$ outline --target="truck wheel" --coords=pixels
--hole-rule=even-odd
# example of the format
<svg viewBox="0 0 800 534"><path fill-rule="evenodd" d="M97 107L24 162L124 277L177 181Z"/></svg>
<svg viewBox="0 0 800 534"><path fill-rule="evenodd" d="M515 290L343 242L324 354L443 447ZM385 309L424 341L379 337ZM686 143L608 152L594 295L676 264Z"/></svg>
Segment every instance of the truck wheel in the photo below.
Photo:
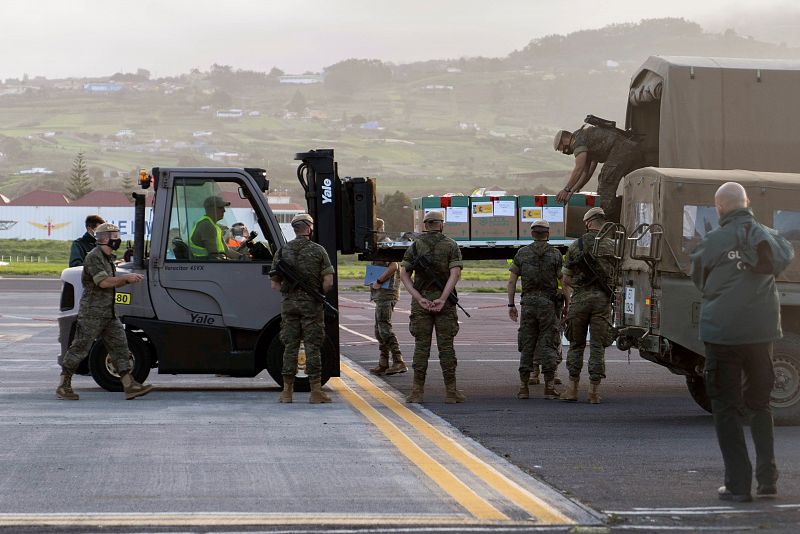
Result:
<svg viewBox="0 0 800 534"><path fill-rule="evenodd" d="M773 408L775 423L781 425L800 425L800 356L797 347L800 342L800 335L788 335L774 345L773 364L775 380L771 398L771 404Z"/></svg>
<svg viewBox="0 0 800 534"><path fill-rule="evenodd" d="M89 367L93 378L97 384L108 391L117 392L123 391L123 387L106 348L102 340L97 340L93 345L89 353ZM150 352L145 342L136 334L126 331L126 337L131 356L132 375L137 382L142 383L147 379L150 371Z"/></svg>
<svg viewBox="0 0 800 534"><path fill-rule="evenodd" d="M712 412L711 402L706 390L705 382L703 377L693 376L687 376L686 381L687 387L693 399L701 408L710 413Z"/></svg>

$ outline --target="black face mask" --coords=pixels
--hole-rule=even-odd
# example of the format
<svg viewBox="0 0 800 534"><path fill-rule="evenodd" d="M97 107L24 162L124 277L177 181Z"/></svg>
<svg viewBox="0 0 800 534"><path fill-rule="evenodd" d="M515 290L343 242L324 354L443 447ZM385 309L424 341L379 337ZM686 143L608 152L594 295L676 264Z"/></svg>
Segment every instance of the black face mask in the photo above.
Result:
<svg viewBox="0 0 800 534"><path fill-rule="evenodd" d="M122 240L120 239L109 239L107 245L108 246L113 250L118 250L121 245Z"/></svg>

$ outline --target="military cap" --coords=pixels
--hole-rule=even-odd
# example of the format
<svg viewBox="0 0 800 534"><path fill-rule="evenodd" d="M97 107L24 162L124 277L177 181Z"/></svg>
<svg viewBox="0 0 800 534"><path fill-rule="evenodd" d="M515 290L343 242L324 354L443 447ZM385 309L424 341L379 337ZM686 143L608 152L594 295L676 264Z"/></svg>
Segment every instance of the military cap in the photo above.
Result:
<svg viewBox="0 0 800 534"><path fill-rule="evenodd" d="M549 222L543 219L539 219L534 221L530 226L531 230L540 231L545 231L545 230L549 231L550 226Z"/></svg>
<svg viewBox="0 0 800 534"><path fill-rule="evenodd" d="M553 143L554 150L558 151L562 140L565 135L571 135L571 132L566 130L559 130L556 134L554 138L554 145Z"/></svg>
<svg viewBox="0 0 800 534"><path fill-rule="evenodd" d="M439 221L444 222L444 215L441 211L433 210L426 213L423 219L423 222L430 222Z"/></svg>
<svg viewBox="0 0 800 534"><path fill-rule="evenodd" d="M376 218L376 222L375 226L376 230L380 232L384 231L385 227L385 222L384 220L380 218Z"/></svg>
<svg viewBox="0 0 800 534"><path fill-rule="evenodd" d="M100 233L106 233L119 232L120 230L118 226L112 223L103 223L95 228L95 233L99 234Z"/></svg>
<svg viewBox="0 0 800 534"><path fill-rule="evenodd" d="M302 222L309 224L314 224L313 218L309 214L305 213L299 213L292 218L291 223L293 226Z"/></svg>
<svg viewBox="0 0 800 534"><path fill-rule="evenodd" d="M213 195L214 196L207 197L204 201L203 205L206 210L213 207L225 207L230 206L230 202L225 201L221 196Z"/></svg>
<svg viewBox="0 0 800 534"><path fill-rule="evenodd" d="M586 212L583 217L583 221L586 222L598 217L602 217L605 218L605 214L604 210L600 207L593 207Z"/></svg>

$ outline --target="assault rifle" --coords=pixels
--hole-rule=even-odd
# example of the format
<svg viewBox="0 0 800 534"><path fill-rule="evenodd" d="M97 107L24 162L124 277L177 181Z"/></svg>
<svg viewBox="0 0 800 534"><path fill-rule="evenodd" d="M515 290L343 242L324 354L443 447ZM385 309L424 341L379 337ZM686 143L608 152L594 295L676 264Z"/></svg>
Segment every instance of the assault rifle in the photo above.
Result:
<svg viewBox="0 0 800 534"><path fill-rule="evenodd" d="M420 269L425 270L436 288L443 292L445 288L445 284L441 280L434 272L432 263L430 261L427 256L419 255L412 265L412 271ZM451 292L448 296L447 301L461 309L467 317L472 317L460 304L455 287Z"/></svg>
<svg viewBox="0 0 800 534"><path fill-rule="evenodd" d="M605 273L604 269L598 264L596 259L589 251L583 250L583 238L578 238L578 246L580 253L579 263L582 269L593 277L590 283L596 283L599 287L608 297L613 299L614 295L614 289L606 282L607 276L603 276Z"/></svg>
<svg viewBox="0 0 800 534"><path fill-rule="evenodd" d="M298 275L296 271L283 259L280 259L273 263L271 274L277 274L281 276L290 283L293 289L298 287L303 291L315 299L323 303L328 308L336 314L338 314L338 309L328 302L322 292L311 286L308 282Z"/></svg>

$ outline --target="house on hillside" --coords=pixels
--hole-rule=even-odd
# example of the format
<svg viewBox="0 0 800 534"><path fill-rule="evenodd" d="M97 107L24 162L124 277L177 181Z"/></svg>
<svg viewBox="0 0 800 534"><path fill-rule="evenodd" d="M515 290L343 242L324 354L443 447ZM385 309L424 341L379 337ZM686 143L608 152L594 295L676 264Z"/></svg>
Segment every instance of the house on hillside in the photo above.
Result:
<svg viewBox="0 0 800 534"><path fill-rule="evenodd" d="M88 83L83 86L84 91L91 94L108 94L120 92L124 89L124 86L120 84L111 82L91 82L93 83Z"/></svg>
<svg viewBox="0 0 800 534"><path fill-rule="evenodd" d="M16 174L24 175L41 174L52 174L55 172L45 167L35 167L21 170Z"/></svg>
<svg viewBox="0 0 800 534"><path fill-rule="evenodd" d="M231 109L227 110L219 110L215 113L217 118L239 118L243 117L243 111L240 109Z"/></svg>
<svg viewBox="0 0 800 534"><path fill-rule="evenodd" d="M302 75L284 75L279 77L279 83L282 84L306 85L322 83L324 77L320 74L304 74Z"/></svg>

